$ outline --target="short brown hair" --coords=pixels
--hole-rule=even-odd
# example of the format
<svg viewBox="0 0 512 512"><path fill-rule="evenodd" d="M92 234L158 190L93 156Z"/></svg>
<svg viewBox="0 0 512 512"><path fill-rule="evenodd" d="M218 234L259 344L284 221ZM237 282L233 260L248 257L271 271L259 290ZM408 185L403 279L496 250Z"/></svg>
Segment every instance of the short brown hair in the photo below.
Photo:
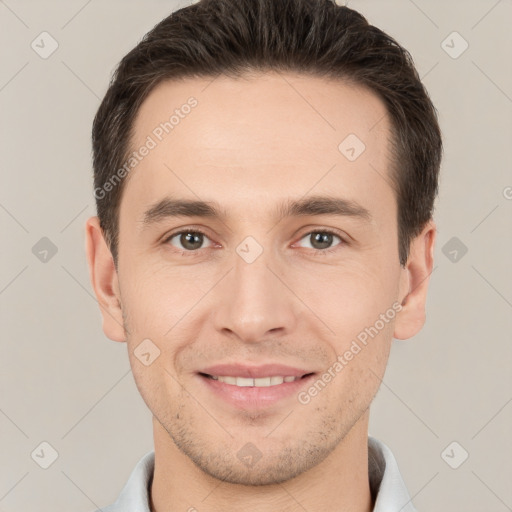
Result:
<svg viewBox="0 0 512 512"><path fill-rule="evenodd" d="M370 89L385 103L391 122L393 161L390 178L397 197L399 258L403 267L407 262L411 241L432 217L435 198L438 192L438 177L442 153L442 139L435 109L419 77L410 54L391 37L372 25L359 13L345 6L339 6L332 0L202 0L194 4L176 11L157 24L120 62L113 75L107 91L94 119L92 135L95 196L100 224L117 266L118 254L118 218L124 180L105 191L105 186L127 159L130 149L134 120L140 105L157 84L163 81L188 77L214 77L222 74L237 77L251 71L293 71L320 77L342 79ZM97 189L103 191L100 198L96 193Z"/></svg>

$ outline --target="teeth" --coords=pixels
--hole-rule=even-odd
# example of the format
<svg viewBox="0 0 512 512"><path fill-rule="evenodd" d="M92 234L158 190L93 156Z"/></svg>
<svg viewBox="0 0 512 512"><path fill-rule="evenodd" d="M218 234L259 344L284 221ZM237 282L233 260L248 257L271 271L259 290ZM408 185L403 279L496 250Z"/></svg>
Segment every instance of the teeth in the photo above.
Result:
<svg viewBox="0 0 512 512"><path fill-rule="evenodd" d="M287 376L278 376L258 378L250 378L227 376L210 376L214 379L227 384L234 385L241 387L268 387L283 384L283 382L293 382L301 377Z"/></svg>
<svg viewBox="0 0 512 512"><path fill-rule="evenodd" d="M238 377L233 379L235 379L235 385L239 386L240 387L247 387L254 386L254 380L255 379Z"/></svg>

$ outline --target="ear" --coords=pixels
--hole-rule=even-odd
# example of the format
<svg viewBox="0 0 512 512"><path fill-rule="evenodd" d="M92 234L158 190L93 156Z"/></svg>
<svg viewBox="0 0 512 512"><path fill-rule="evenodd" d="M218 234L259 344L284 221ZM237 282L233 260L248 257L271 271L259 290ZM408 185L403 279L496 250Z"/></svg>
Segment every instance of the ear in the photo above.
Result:
<svg viewBox="0 0 512 512"><path fill-rule="evenodd" d="M103 230L101 229L98 217L91 217L86 222L86 252L91 282L100 308L103 320L103 331L108 338L114 341L122 342L126 341L126 334L123 325L123 319L121 305L118 277L111 252L103 235Z"/></svg>
<svg viewBox="0 0 512 512"><path fill-rule="evenodd" d="M430 220L420 234L411 241L409 257L405 267L401 271L399 290L399 298L402 302L402 310L397 314L394 329L394 337L402 340L410 338L417 334L423 326L426 318L425 307L429 281L433 266L435 241L436 237L436 227L434 221Z"/></svg>

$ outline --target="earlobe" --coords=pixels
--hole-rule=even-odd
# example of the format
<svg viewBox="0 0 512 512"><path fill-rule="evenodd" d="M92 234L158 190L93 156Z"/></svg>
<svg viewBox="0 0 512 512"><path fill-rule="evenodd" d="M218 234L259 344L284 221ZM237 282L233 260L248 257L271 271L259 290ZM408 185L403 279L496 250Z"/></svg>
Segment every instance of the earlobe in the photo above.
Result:
<svg viewBox="0 0 512 512"><path fill-rule="evenodd" d="M410 252L408 260L400 278L400 297L402 304L402 309L396 317L394 334L394 338L404 340L412 337L420 331L426 321L425 308L429 281L433 266L436 229L434 222L430 220L420 234L411 243Z"/></svg>
<svg viewBox="0 0 512 512"><path fill-rule="evenodd" d="M120 300L118 278L111 252L105 240L102 230L100 226L98 217L91 217L86 222L86 252L91 282L100 308L103 320L103 330L106 336L111 340L121 342L126 341L126 335L123 323L123 318Z"/></svg>

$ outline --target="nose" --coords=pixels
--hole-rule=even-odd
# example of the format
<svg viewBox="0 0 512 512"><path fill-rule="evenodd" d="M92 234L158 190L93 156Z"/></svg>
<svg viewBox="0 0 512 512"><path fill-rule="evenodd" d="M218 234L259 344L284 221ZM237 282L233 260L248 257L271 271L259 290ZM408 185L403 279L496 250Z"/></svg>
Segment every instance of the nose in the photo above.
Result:
<svg viewBox="0 0 512 512"><path fill-rule="evenodd" d="M295 327L298 318L300 303L287 282L286 275L280 269L279 262L264 251L255 261L248 263L235 252L233 266L229 273L216 288L214 321L216 330L223 335L229 335L245 343L254 343L289 334Z"/></svg>

